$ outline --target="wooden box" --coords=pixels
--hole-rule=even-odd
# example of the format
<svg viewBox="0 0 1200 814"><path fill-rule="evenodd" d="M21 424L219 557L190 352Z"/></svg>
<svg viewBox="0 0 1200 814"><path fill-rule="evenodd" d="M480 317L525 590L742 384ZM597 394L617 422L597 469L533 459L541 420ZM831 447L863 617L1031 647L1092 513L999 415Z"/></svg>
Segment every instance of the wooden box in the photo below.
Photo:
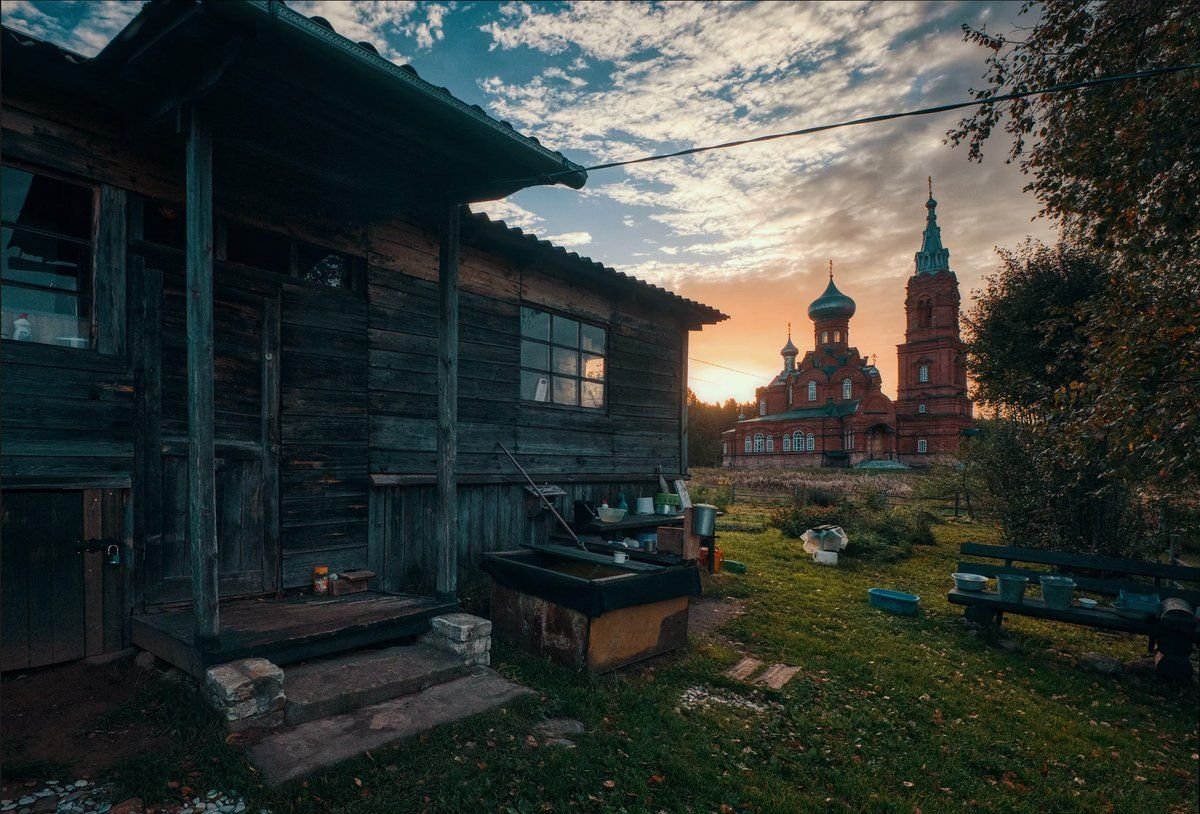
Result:
<svg viewBox="0 0 1200 814"><path fill-rule="evenodd" d="M371 579L375 577L375 572L367 570L354 570L339 574L337 579L329 579L329 594L336 596L367 591Z"/></svg>

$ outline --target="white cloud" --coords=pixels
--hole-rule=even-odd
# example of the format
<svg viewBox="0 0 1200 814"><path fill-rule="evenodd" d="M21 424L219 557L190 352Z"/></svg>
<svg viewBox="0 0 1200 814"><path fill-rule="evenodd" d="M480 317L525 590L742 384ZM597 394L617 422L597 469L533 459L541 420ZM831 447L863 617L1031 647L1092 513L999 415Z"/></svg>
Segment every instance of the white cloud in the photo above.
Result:
<svg viewBox="0 0 1200 814"><path fill-rule="evenodd" d="M555 244L570 247L584 246L592 242L592 238L591 234L585 231L574 231L546 237L545 239Z"/></svg>
<svg viewBox="0 0 1200 814"><path fill-rule="evenodd" d="M472 204L473 211L485 214L491 219L504 221L508 226L518 228L531 233L545 221L542 217L509 200L501 200Z"/></svg>
<svg viewBox="0 0 1200 814"><path fill-rule="evenodd" d="M95 56L138 12L143 4L118 0L97 0L81 5L83 12L77 23L67 26L62 18L49 15L27 0L5 0L0 5L0 20L5 25L49 41L86 56Z"/></svg>

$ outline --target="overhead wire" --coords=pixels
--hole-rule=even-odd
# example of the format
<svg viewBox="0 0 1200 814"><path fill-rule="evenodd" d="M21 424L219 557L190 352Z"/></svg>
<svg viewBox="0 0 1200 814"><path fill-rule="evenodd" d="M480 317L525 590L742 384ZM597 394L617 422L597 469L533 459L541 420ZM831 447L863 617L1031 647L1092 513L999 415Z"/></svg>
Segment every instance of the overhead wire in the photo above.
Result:
<svg viewBox="0 0 1200 814"><path fill-rule="evenodd" d="M693 357L689 357L689 361L695 362L708 365L732 372L751 377L760 380L767 377L763 374L759 374L751 373Z"/></svg>
<svg viewBox="0 0 1200 814"><path fill-rule="evenodd" d="M973 107L981 107L1033 96L1094 88L1115 83L1142 79L1189 70L1200 69L1200 62L1185 65L1170 66L1106 77L1084 80L1024 91L1018 91L991 97L956 102L905 111L880 114L716 144L690 148L662 154L654 154L633 159L603 163L581 168L584 173L687 156L707 152L811 134L858 125L933 114ZM537 181L552 181L558 177L578 174L579 168L541 174L532 178L514 179L510 183Z"/></svg>

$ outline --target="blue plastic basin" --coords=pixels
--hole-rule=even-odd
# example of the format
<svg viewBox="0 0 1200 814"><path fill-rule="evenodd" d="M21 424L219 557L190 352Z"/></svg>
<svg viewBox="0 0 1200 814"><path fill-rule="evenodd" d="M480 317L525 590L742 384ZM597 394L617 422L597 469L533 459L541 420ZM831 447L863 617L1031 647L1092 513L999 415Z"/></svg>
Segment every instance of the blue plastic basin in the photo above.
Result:
<svg viewBox="0 0 1200 814"><path fill-rule="evenodd" d="M868 592L870 606L893 613L905 615L911 615L916 613L920 600L919 596L881 588L871 588Z"/></svg>

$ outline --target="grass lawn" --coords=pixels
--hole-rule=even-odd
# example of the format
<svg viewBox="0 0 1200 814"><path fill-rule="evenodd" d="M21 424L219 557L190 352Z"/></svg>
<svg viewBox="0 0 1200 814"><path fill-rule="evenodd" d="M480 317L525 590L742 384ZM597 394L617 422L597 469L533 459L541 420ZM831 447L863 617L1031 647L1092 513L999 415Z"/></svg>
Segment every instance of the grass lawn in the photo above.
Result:
<svg viewBox="0 0 1200 814"><path fill-rule="evenodd" d="M176 747L128 761L119 776L122 790L150 800L179 797L166 783L179 780L198 788L229 787L247 796L251 810L401 812L413 811L846 812L1196 812L1198 801L1197 695L1133 675L1101 676L1076 667L1074 658L1091 650L1129 660L1143 654L1146 641L1018 618L1006 620L1012 651L968 629L944 599L960 541L993 539L995 534L979 526L948 524L937 527L937 541L901 563L819 568L775 531L723 533L726 555L749 564L748 575L723 575L707 586L708 593L744 598L747 610L706 641L694 641L686 652L612 675L591 678L497 646L494 667L539 693L504 710L356 760L301 784L270 790L259 787L235 740L227 742L218 726L170 696L180 690L156 687L140 700L175 731ZM782 691L759 690L720 676L742 653L803 668ZM923 613L914 619L891 616L867 607L866 590L876 584L921 594ZM576 717L587 726L575 749L547 748L528 734L541 717Z"/></svg>

